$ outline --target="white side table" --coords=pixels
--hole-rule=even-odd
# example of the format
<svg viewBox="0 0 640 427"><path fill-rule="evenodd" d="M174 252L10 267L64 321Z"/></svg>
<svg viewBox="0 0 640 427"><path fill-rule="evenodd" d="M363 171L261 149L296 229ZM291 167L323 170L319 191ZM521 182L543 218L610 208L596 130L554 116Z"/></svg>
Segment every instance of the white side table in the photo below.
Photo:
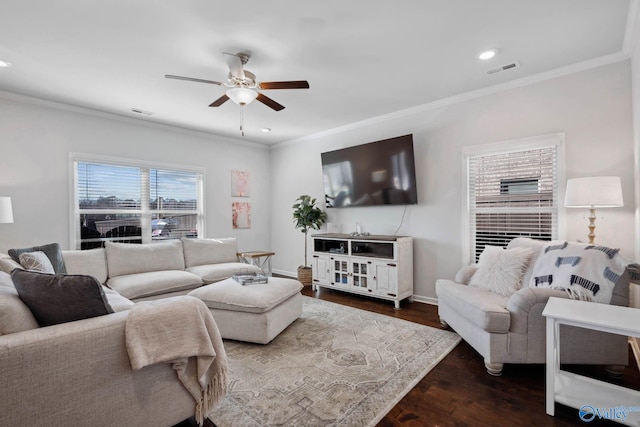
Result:
<svg viewBox="0 0 640 427"><path fill-rule="evenodd" d="M271 258L276 252L264 251L247 251L245 252L236 253L241 259L245 263L254 265L260 268L263 273L267 276L271 277L272 275Z"/></svg>
<svg viewBox="0 0 640 427"><path fill-rule="evenodd" d="M546 319L546 413L553 416L556 402L578 409L584 409L584 416L589 417L590 410L613 409L608 415L613 415L612 420L628 425L640 426L640 392L572 373L560 370L560 339L559 332L561 324L629 336L640 337L640 309L551 297L548 301L542 314ZM623 422L622 416L616 416L615 408L632 408ZM598 418L597 413L592 416Z"/></svg>

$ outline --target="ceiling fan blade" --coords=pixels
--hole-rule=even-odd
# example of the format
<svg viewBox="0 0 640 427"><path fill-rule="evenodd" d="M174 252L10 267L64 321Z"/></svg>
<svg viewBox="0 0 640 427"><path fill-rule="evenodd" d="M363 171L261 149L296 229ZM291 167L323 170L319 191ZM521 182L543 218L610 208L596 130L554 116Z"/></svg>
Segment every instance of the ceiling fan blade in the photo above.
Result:
<svg viewBox="0 0 640 427"><path fill-rule="evenodd" d="M214 81L195 78L186 77L166 74L165 77L170 79L174 79L204 83L219 85L223 85L222 84L221 82Z"/></svg>
<svg viewBox="0 0 640 427"><path fill-rule="evenodd" d="M270 82L261 82L259 85L260 88L265 90L272 89L307 89L310 87L308 82L304 80L299 81L292 81Z"/></svg>
<svg viewBox="0 0 640 427"><path fill-rule="evenodd" d="M226 94L224 94L219 98L209 105L209 107L217 107L221 105L230 99Z"/></svg>
<svg viewBox="0 0 640 427"><path fill-rule="evenodd" d="M279 111L285 108L284 106L278 103L272 99L260 93L259 93L256 99L257 101L261 102L276 111Z"/></svg>
<svg viewBox="0 0 640 427"><path fill-rule="evenodd" d="M226 62L230 71L231 75L239 79L245 79L245 75L243 69L242 61L240 57L234 54L227 53L223 53Z"/></svg>

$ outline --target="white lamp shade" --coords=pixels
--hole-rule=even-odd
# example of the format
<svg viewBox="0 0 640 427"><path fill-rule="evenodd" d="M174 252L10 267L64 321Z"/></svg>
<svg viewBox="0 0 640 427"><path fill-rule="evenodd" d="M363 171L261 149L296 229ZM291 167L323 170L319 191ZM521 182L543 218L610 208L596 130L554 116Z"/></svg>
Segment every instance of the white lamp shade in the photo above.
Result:
<svg viewBox="0 0 640 427"><path fill-rule="evenodd" d="M235 103L241 105L247 105L254 101L257 98L258 94L255 90L247 88L233 88L226 91L226 95Z"/></svg>
<svg viewBox="0 0 640 427"><path fill-rule="evenodd" d="M13 223L13 217L11 197L0 197L0 223Z"/></svg>
<svg viewBox="0 0 640 427"><path fill-rule="evenodd" d="M588 177L569 179L567 183L565 198L565 207L586 208L611 207L624 207L620 177L612 176L602 176L600 177Z"/></svg>

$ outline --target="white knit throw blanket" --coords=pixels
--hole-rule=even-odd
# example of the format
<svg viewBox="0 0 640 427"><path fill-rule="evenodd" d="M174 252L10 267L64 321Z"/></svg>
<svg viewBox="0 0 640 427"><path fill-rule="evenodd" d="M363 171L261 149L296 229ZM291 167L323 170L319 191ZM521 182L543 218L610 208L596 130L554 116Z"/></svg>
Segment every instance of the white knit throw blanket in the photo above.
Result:
<svg viewBox="0 0 640 427"><path fill-rule="evenodd" d="M205 417L211 412L220 398L226 394L227 384L227 359L221 336L211 312L201 300L186 295L136 303L131 309L126 322L126 344L131 364L133 369L140 369L146 366L158 363L171 363L184 387L190 392L196 402L195 415L198 425L202 425Z"/></svg>

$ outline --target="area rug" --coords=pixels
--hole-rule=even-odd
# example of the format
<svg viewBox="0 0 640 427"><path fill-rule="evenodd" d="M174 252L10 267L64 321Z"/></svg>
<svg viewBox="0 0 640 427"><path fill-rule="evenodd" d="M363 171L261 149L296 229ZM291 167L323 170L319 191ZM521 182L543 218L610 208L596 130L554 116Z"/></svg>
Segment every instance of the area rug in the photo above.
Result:
<svg viewBox="0 0 640 427"><path fill-rule="evenodd" d="M459 343L460 337L455 333L304 296L303 315L268 345L261 345L225 340L225 346L229 360L229 392L209 418L218 427L282 426L373 426L443 358Z"/></svg>

